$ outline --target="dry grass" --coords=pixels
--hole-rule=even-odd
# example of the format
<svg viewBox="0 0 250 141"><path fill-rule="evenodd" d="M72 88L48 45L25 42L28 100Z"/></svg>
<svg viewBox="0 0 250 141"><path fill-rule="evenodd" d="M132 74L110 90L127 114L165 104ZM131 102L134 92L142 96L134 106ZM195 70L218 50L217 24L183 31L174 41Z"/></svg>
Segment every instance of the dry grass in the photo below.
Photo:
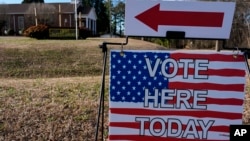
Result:
<svg viewBox="0 0 250 141"><path fill-rule="evenodd" d="M100 73L96 72L97 75L80 77L63 77L51 78L41 77L29 79L28 78L2 77L0 79L0 141L49 141L47 140L56 141L93 141L94 139L99 97L99 92L101 81ZM101 68L102 60L102 55L101 51L98 47L103 41L118 42L124 42L125 39L93 39L75 41L73 40L36 40L28 38L0 38L0 56L2 50L11 48L17 50L35 49L38 50L50 50L68 48L80 50L84 57L89 61L93 61L95 65ZM154 44L137 40L130 39L128 44L124 49L162 49L162 48ZM246 125L250 123L250 82L248 78L247 80L246 95L244 104L243 121ZM105 112L105 137L107 137L108 114L108 102L107 98L108 88L108 77L106 81ZM120 46L111 46L108 48L113 48L120 49Z"/></svg>
<svg viewBox="0 0 250 141"><path fill-rule="evenodd" d="M91 141L93 140L95 131L93 127L95 127L98 103L100 81L101 77L74 77L74 78L30 79L1 79L0 84L0 141L21 140L32 140L36 141L49 140L58 140Z"/></svg>
<svg viewBox="0 0 250 141"><path fill-rule="evenodd" d="M104 41L109 42L125 42L124 38L109 39L93 38L85 40L77 40L79 41L71 40L36 40L28 38L22 38L0 37L0 78L40 78L63 77L88 76L96 76L102 74L102 51L99 47ZM140 40L136 40L130 39L128 45L123 47L125 49L129 49L133 48L138 49L155 49L160 48L155 44L148 42L144 42ZM108 48L113 48L120 49L120 46L108 46ZM144 43L144 46L140 45Z"/></svg>
<svg viewBox="0 0 250 141"><path fill-rule="evenodd" d="M25 140L43 141L52 140L93 141L94 139L99 97L101 79L102 59L102 51L98 46L104 42L125 42L125 38L107 39L93 38L85 40L37 40L26 38L0 37L0 61L1 63L0 74L0 141ZM155 44L138 40L129 39L129 44L123 49L157 49L162 48ZM61 68L63 72L66 69L76 70L80 63L84 65L79 70L83 71L84 77L73 77L68 75L70 72L55 74L53 68ZM107 137L107 114L105 115L105 137ZM120 46L108 46L109 49L120 49ZM16 75L7 75L5 71L10 70L11 73ZM106 100L105 105L108 106L107 99L107 85L106 87ZM99 71L93 73L93 68ZM105 113L108 113L108 108L106 108ZM52 71L43 72L47 69ZM17 65L24 64L24 67ZM40 71L42 73L37 75ZM48 78L51 76L55 78ZM64 60L63 63L60 59Z"/></svg>

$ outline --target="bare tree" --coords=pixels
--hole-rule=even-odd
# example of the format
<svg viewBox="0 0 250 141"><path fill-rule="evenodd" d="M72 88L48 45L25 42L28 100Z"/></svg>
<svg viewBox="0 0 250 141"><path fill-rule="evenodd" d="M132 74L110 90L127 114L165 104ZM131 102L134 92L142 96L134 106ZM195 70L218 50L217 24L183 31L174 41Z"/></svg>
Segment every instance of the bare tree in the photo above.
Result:
<svg viewBox="0 0 250 141"><path fill-rule="evenodd" d="M238 47L250 47L250 43L249 39L250 35L249 32L250 14L250 0L237 0L236 3L236 8L233 22L230 39L227 41L227 45L229 46Z"/></svg>
<svg viewBox="0 0 250 141"><path fill-rule="evenodd" d="M55 20L57 15L57 12L55 6L47 4L39 3L31 3L29 7L26 12L25 20L27 25L35 25L37 19L37 23L40 24L53 25L55 24Z"/></svg>

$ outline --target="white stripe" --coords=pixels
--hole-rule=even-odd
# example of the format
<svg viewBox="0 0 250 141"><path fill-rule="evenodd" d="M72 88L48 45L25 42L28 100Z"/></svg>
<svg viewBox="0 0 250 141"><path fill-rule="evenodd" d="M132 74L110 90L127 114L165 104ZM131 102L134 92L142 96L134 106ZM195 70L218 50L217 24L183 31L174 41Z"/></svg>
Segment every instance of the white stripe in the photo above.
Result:
<svg viewBox="0 0 250 141"><path fill-rule="evenodd" d="M140 132L139 129L122 128L116 127L110 127L109 130L109 135L138 135L138 137ZM221 132L216 132L210 131L209 130L207 139L214 140L229 140L229 133ZM152 136L148 129L147 130L146 128L144 136L145 135ZM199 137L202 137L202 131L198 131ZM167 140L166 134L165 132L163 137L166 137ZM189 139L192 139L193 137L188 136ZM180 136L179 138L181 138ZM183 136L183 133L182 134Z"/></svg>
<svg viewBox="0 0 250 141"><path fill-rule="evenodd" d="M246 68L245 62L226 62L214 61L210 61L208 66L208 70L209 68L214 69L231 69L244 70L245 72Z"/></svg>
<svg viewBox="0 0 250 141"><path fill-rule="evenodd" d="M187 109L183 102L180 107L180 109L168 108L161 108L160 104L158 108L155 108L153 104L154 103L149 103L149 105L148 107L144 107L144 103L140 102L141 103L125 102L112 102L111 100L110 104L110 108L129 108L146 109L150 110L167 111L184 111L182 112L191 111L196 111L198 112L202 110L202 111L206 110L207 111L227 112L228 113L242 113L243 111L243 104L239 106L231 105L226 105L210 104L206 104L206 109ZM200 105L198 106L202 106L204 105Z"/></svg>
<svg viewBox="0 0 250 141"><path fill-rule="evenodd" d="M246 70L245 62L232 62L216 61L209 61L207 67L207 71L208 70L211 69L219 70L222 69L228 69L243 70L243 71ZM183 69L183 63L178 63L178 67L179 69ZM191 62L188 66L188 68L194 68L194 64L192 63ZM172 67L172 64L170 64L170 67ZM203 72L206 71L206 70L202 70Z"/></svg>
<svg viewBox="0 0 250 141"><path fill-rule="evenodd" d="M208 97L215 98L222 98L222 99L226 98L230 98L239 99L243 100L245 95L245 92L241 92L225 91L220 91L212 90L208 90Z"/></svg>
<svg viewBox="0 0 250 141"><path fill-rule="evenodd" d="M237 53L239 55L243 55L243 52L236 52L236 53L232 51L222 50L219 52L212 50L201 50L203 51L199 50L125 50L123 51L134 53L161 53L165 54L168 53L173 54L178 53L193 54L200 54L198 55L207 54L215 54L222 55L220 54L225 55L232 55L232 57ZM109 51L114 52L119 52L122 50L112 49Z"/></svg>
<svg viewBox="0 0 250 141"><path fill-rule="evenodd" d="M176 116L172 115L174 116L160 116L160 117L161 118L165 120L169 118L174 119L180 119L183 124L187 124L190 119L201 120L203 120L206 124L209 120L213 120L215 121L213 125L214 126L220 126L222 125L227 126L231 125L242 124L242 119L232 120L226 119L210 118L194 118L190 116ZM109 121L112 122L135 122L135 118L138 117L147 117L151 119L155 118L159 118L159 117L159 116L143 116L129 115L113 114L110 113L109 116Z"/></svg>
<svg viewBox="0 0 250 141"><path fill-rule="evenodd" d="M184 79L183 76L176 76L172 78L169 78L169 83L173 82L194 83L206 83L223 84L245 84L246 80L246 78L244 77L228 77L214 76L208 75L208 79L195 79L193 75L188 75L188 79Z"/></svg>
<svg viewBox="0 0 250 141"><path fill-rule="evenodd" d="M211 90L207 90L207 97L214 98L223 99L230 98L239 99L243 100L245 95L245 92L229 91L223 91ZM189 90L192 92L193 92L193 90ZM132 94L133 96L133 93Z"/></svg>

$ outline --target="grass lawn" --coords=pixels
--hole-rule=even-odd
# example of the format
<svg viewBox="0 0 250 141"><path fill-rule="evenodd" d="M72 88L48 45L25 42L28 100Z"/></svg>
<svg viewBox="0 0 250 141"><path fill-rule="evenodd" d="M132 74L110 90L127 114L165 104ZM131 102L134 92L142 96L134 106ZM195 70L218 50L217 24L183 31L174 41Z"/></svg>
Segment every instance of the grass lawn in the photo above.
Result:
<svg viewBox="0 0 250 141"><path fill-rule="evenodd" d="M96 119L98 107L100 86L101 86L102 60L102 51L98 46L104 42L125 42L124 38L103 39L99 38L90 38L86 40L39 40L23 37L0 37L0 141L24 140L41 141L56 140L60 141L64 140L77 141L94 141ZM129 44L123 49L164 49L155 44L139 40L129 39ZM250 104L249 83L247 83L246 96L243 117L243 121L246 125L250 123ZM108 81L108 73L107 71L105 95L105 138L108 134ZM109 46L108 49L120 49L120 46Z"/></svg>
<svg viewBox="0 0 250 141"><path fill-rule="evenodd" d="M125 42L125 38L107 39L94 38L85 40L39 40L22 37L0 37L0 141L23 140L45 141L49 140L94 141L95 128L98 106L101 81L102 67L102 51L98 46L104 42ZM123 49L161 49L158 45L138 40L129 39L129 44ZM108 86L108 77L107 76L106 89L106 93L105 112L108 113L108 102L107 98ZM120 49L120 46L108 46L109 49ZM108 114L105 115L105 129L107 129L107 122ZM107 130L105 130L105 136L107 138Z"/></svg>

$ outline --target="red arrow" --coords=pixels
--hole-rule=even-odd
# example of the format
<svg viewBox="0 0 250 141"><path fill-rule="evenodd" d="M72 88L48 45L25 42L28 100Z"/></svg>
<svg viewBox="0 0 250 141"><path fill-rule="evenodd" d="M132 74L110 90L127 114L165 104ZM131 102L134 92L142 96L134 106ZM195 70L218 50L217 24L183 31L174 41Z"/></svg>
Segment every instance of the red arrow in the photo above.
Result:
<svg viewBox="0 0 250 141"><path fill-rule="evenodd" d="M158 4L134 17L151 28L156 31L158 31L158 25L187 26L191 26L210 27L222 27L223 22L224 14L223 12L202 12L182 11L160 11L160 4Z"/></svg>

